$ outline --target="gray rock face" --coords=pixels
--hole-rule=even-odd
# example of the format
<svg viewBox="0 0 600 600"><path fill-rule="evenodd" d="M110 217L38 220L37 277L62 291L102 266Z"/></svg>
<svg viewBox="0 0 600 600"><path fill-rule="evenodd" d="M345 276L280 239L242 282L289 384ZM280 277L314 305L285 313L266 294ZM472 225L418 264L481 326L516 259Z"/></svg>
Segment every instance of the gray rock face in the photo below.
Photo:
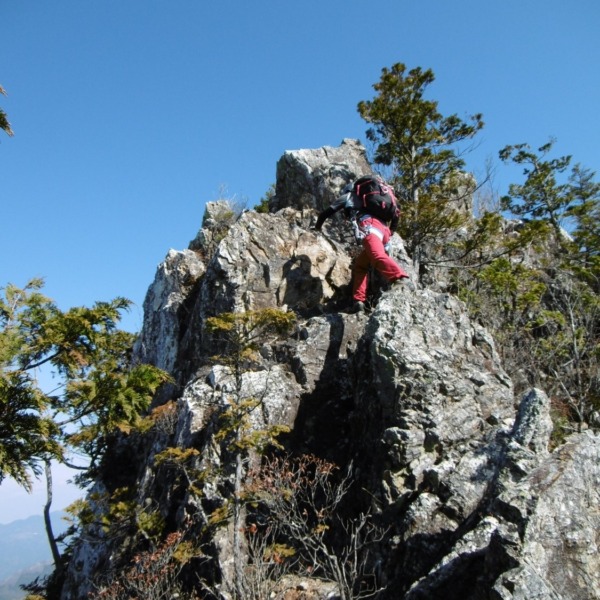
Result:
<svg viewBox="0 0 600 600"><path fill-rule="evenodd" d="M386 536L376 551L381 598L482 600L517 599L583 599L600 598L599 536L600 438L589 431L573 437L550 453L549 398L539 389L517 399L487 330L470 320L462 303L452 296L404 283L391 289L384 285L377 292L378 304L371 314L350 315L338 310L349 295L351 249L340 236L318 234L308 228L315 211L323 208L345 182L369 169L362 146L346 139L340 147L287 152L279 162L276 198L269 215L245 211L216 239L218 207L211 207L211 217L187 250L169 252L147 294L143 330L136 346L136 358L162 367L172 374L176 383L157 398L157 404L170 398L178 401L179 419L170 439L161 438L146 446L146 459L131 465L131 484L136 486L140 506L150 498L172 522L182 523L188 515L202 513L204 502L218 506L226 497L231 472L214 439L214 414L225 405L234 384L227 366L209 361L215 347L204 326L207 318L223 312L275 308L296 312L298 325L291 339L263 343L260 364L243 375L243 394L263 397L262 407L251 418L257 430L273 425L290 426L289 450L313 453L343 466L353 463L362 502L369 497L373 514L385 524ZM205 481L203 502L190 494L177 494L153 465L153 456L168 444L200 450L197 466L216 464L224 479ZM84 598L92 565L110 565L119 552L108 540L100 551L81 539L76 549L62 599ZM222 579L231 579L231 528L221 530L214 542L215 563ZM401 239L394 235L392 254L413 275Z"/></svg>
<svg viewBox="0 0 600 600"><path fill-rule="evenodd" d="M344 139L339 147L325 147L315 150L298 150L286 152L278 161L277 171L276 194L269 206L272 213L289 206L298 209L312 208L320 211L327 207L334 200L341 189L348 183L362 176L368 175L373 172L367 160L365 148L356 140Z"/></svg>
<svg viewBox="0 0 600 600"><path fill-rule="evenodd" d="M176 365L178 346L181 328L185 326L185 316L181 314L185 307L187 298L192 295L195 287L206 270L206 266L195 253L190 250L179 251L170 250L165 259L158 267L154 283L147 292L144 304L144 319L142 332L136 343L135 353L140 362L152 364L168 372L172 372Z"/></svg>
<svg viewBox="0 0 600 600"><path fill-rule="evenodd" d="M544 453L535 460L530 458L530 468L515 485L507 485L494 504L494 512L504 518L502 529L507 532L494 552L511 557L511 568L500 575L494 584L492 598L600 598L599 518L598 514L600 474L598 467L600 456L600 438L588 431L570 438L568 442L550 454ZM523 446L522 451L527 454L529 450Z"/></svg>

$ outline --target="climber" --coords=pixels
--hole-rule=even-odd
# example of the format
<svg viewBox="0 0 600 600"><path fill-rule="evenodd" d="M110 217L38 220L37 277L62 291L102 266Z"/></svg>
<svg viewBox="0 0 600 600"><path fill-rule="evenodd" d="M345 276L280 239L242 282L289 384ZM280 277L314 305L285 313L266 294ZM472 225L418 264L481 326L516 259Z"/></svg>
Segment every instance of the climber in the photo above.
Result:
<svg viewBox="0 0 600 600"><path fill-rule="evenodd" d="M353 265L353 304L350 312L364 312L367 296L368 274L369 267L373 266L387 281L393 283L409 277L407 273L387 254L386 247L398 222L399 214L393 190L380 179L372 177L362 177L352 184L345 186L340 197L319 214L314 228L320 231L324 221L344 208L346 216L352 220L357 240L362 241L363 248Z"/></svg>

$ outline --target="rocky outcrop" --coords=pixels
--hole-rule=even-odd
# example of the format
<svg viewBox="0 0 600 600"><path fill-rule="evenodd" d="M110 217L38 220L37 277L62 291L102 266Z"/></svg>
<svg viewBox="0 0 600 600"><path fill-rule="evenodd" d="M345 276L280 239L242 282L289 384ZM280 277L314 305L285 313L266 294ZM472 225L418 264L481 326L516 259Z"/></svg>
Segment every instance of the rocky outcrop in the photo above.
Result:
<svg viewBox="0 0 600 600"><path fill-rule="evenodd" d="M365 148L356 140L344 139L339 147L325 147L315 150L298 150L285 152L277 163L275 196L270 202L270 213L288 207L302 210L309 208L321 211L330 204L345 185L362 176L371 174L373 170L367 160Z"/></svg>
<svg viewBox="0 0 600 600"><path fill-rule="evenodd" d="M373 285L374 310L369 314L348 314L342 310L349 297L351 241L344 237L342 222L327 224L324 235L309 229L316 213L337 195L340 186L369 169L362 146L346 139L340 147L286 152L278 164L276 193L269 215L246 210L229 223L224 233L217 218L208 218L188 250L169 252L148 291L143 329L136 346L136 360L150 362L171 372L175 382L156 399L157 404L173 398L178 404L179 421L171 434L144 444L144 460L130 466L130 483L136 486L139 504L156 502L172 528L224 501L231 470L214 442L214 415L234 386L227 366L210 361L215 344L205 327L206 319L222 312L277 308L296 313L297 329L289 339L263 343L258 366L243 374L243 394L262 398L261 409L251 416L256 430L275 425L289 425L288 452L313 454L354 470L356 511L367 509L386 531L373 554L379 598L487 600L537 598L587 599L600 597L598 553L600 466L600 439L590 432L577 435L550 452L549 400L541 389L517 399L487 330L469 319L463 305L455 297L406 282L391 289L375 279ZM152 464L156 452L168 445L200 450L196 469L212 463L224 479L206 481L202 500L190 493L175 493L167 475ZM89 547L82 538L75 550L63 599L85 597ZM228 579L231 575L231 531L223 530L214 541L215 579ZM411 263L397 234L390 252L411 275ZM107 566L118 561L118 550L108 541L94 564ZM331 597L331 584L325 590L310 597Z"/></svg>
<svg viewBox="0 0 600 600"><path fill-rule="evenodd" d="M521 598L600 598L600 569L598 523L598 497L600 446L600 439L589 431L575 436L551 454L543 453L537 460L533 457L531 448L521 447L506 467L522 472L522 478L517 482L507 482L508 475L503 478L504 488L494 501L490 519L497 519L500 525L494 532L495 537L487 562L504 567L492 586L491 597L504 599ZM529 463L529 469L524 470L522 461L515 462L519 457Z"/></svg>

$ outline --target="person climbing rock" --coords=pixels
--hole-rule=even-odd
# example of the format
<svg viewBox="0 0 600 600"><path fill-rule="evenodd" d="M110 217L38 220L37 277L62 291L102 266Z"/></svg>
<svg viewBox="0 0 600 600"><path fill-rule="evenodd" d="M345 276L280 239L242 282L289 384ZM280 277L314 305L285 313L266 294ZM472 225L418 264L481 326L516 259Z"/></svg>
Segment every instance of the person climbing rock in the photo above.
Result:
<svg viewBox="0 0 600 600"><path fill-rule="evenodd" d="M314 228L320 231L324 222L340 210L344 210L347 217L352 221L357 239L362 241L363 248L353 265L353 304L350 312L364 312L367 297L368 275L369 267L373 266L388 282L393 283L409 277L407 273L387 254L386 247L399 220L399 211L393 189L379 178L370 176L360 178L352 184L348 184L342 191L341 195L326 209L319 214Z"/></svg>

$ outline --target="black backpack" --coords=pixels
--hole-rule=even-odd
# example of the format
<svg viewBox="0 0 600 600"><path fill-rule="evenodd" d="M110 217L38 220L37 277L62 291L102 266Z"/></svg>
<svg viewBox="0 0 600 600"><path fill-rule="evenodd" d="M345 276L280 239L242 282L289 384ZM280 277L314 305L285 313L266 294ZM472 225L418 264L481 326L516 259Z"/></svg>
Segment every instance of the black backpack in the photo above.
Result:
<svg viewBox="0 0 600 600"><path fill-rule="evenodd" d="M355 206L359 213L367 213L378 219L388 222L398 216L399 212L395 196L393 189L380 179L372 176L368 176L360 178L354 183L353 192L355 199Z"/></svg>

